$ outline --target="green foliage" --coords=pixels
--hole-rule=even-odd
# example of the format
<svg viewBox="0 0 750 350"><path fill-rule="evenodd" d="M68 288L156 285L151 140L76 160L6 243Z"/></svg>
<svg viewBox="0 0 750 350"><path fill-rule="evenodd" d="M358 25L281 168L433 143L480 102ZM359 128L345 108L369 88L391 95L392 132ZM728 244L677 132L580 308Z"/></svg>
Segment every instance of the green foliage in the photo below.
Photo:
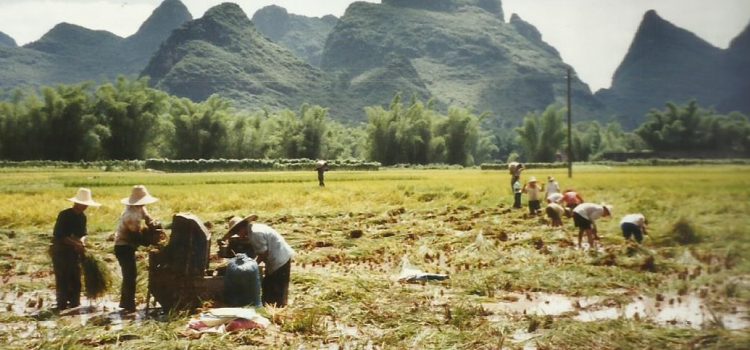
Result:
<svg viewBox="0 0 750 350"><path fill-rule="evenodd" d="M673 103L667 103L665 110L652 110L648 115L648 120L635 131L654 151L681 151L685 152L698 151L728 152L738 154L750 155L750 123L747 117L738 113L733 113L729 115L718 115L713 111L700 108L695 101L691 101L684 107L678 106Z"/></svg>
<svg viewBox="0 0 750 350"><path fill-rule="evenodd" d="M471 166L475 164L475 159L487 159L490 153L497 151L489 135L480 130L478 117L462 109L451 108L447 116L443 116L413 98L408 108L401 104L401 95L395 95L388 111L380 107L366 107L369 122L367 131L370 159L381 162L385 165L443 163Z"/></svg>
<svg viewBox="0 0 750 350"><path fill-rule="evenodd" d="M603 127L596 121L591 122L577 123L572 132L572 145L573 159L576 161L599 160L605 152L618 152L635 151L644 149L645 145L642 139L636 134L624 132L619 124L614 122L610 123Z"/></svg>
<svg viewBox="0 0 750 350"><path fill-rule="evenodd" d="M554 105L551 105L540 115L533 113L526 115L522 126L516 129L521 145L525 152L528 161L545 162L550 162L555 160L556 154L562 147L562 143L565 139L565 134L563 126L563 117L564 109Z"/></svg>

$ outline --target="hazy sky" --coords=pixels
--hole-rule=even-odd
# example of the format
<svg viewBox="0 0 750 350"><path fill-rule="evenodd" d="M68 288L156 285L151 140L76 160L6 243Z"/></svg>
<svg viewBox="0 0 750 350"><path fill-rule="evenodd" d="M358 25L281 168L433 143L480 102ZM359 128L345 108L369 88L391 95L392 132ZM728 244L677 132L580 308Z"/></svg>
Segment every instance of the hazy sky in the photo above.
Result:
<svg viewBox="0 0 750 350"><path fill-rule="evenodd" d="M612 74L624 56L644 13L649 9L654 9L664 18L678 26L689 30L716 46L726 48L731 40L750 22L750 0L506 0L502 0L507 20L511 13L516 13L539 29L545 40L559 50L564 60L575 68L582 80L590 85L593 91L610 85ZM123 37L133 34L162 0L0 0L0 31L10 35L21 45L36 40L59 22L69 22L93 29L107 30ZM236 0L250 17L258 9L271 4L282 6L292 13L309 16L342 15L351 0ZM229 0L182 0L197 19L210 7ZM367 0L372 3L380 0Z"/></svg>

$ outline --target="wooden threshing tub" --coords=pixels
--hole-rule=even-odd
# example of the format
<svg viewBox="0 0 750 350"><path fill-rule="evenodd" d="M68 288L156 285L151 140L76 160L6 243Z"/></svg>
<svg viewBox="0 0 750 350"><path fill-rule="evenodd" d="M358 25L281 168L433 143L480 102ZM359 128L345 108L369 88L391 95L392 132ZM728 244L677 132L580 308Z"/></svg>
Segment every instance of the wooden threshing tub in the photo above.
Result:
<svg viewBox="0 0 750 350"><path fill-rule="evenodd" d="M223 300L224 278L220 276L207 276L211 238L211 234L200 219L196 215L182 213L173 215L172 229L168 244L164 247L157 251L152 251L149 255L149 270L148 283L149 291L164 310L196 308L207 300Z"/></svg>

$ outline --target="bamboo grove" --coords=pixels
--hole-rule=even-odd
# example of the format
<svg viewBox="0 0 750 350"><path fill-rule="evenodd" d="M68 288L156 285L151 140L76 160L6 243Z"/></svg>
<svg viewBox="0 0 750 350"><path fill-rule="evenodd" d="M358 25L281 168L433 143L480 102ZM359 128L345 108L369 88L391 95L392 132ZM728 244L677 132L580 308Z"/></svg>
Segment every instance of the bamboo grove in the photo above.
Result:
<svg viewBox="0 0 750 350"><path fill-rule="evenodd" d="M330 119L325 108L315 105L301 105L297 111L288 110L247 112L234 109L229 101L215 95L200 103L177 97L149 87L147 79L131 80L121 77L112 82L96 86L91 83L45 87L38 90L16 90L4 93L0 103L0 159L15 161L27 160L84 161L160 158L181 159L273 159L277 158L338 159L359 159L378 162L384 165L441 163L469 166L489 161L518 158L528 161L555 161L567 143L563 124L564 108L554 105L539 113L528 113L516 129L490 130L483 127L484 114L479 115L461 108L449 107L446 114L437 110L432 101L423 102L413 98L406 104L398 93L388 106L365 107L366 123L343 123ZM618 123L581 122L574 125L572 144L574 160L599 160L604 153L648 150L675 151L687 144L689 151L723 152L737 156L750 155L750 124L743 114L719 115L692 102L683 107L668 102L665 110L652 110L643 124L633 132L625 132Z"/></svg>

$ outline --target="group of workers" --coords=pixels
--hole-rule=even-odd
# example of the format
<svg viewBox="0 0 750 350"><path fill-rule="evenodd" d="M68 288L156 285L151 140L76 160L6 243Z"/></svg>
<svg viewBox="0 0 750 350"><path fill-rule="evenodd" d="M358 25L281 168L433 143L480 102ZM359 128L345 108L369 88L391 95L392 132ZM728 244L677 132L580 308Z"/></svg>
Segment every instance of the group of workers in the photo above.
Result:
<svg viewBox="0 0 750 350"><path fill-rule="evenodd" d="M578 229L578 247L581 248L583 235L585 234L590 247L595 248L599 238L596 223L598 219L612 216L612 206L604 203L598 204L585 202L581 195L571 188L561 191L561 187L554 177L549 176L546 188L532 175L522 187L521 182L521 175L525 168L522 163L512 162L508 164L511 177L511 187L514 194L514 208L521 208L521 194L528 194L528 206L530 215L538 215L541 211L541 198L546 198L547 205L544 212L550 220L550 225L554 227L563 226L562 217L573 217L574 226ZM620 222L620 226L623 235L626 240L634 239L638 243L642 242L643 236L647 234L647 226L648 222L644 215L639 213L625 215Z"/></svg>
<svg viewBox="0 0 750 350"><path fill-rule="evenodd" d="M91 190L81 187L75 196L69 199L73 206L60 212L54 226L51 250L56 286L57 310L79 307L81 290L81 270L79 262L85 252L87 229L85 210L90 206L97 207L101 204L93 200ZM574 226L578 229L578 247L581 247L583 234L587 236L589 246L594 248L599 238L596 226L598 218L612 217L612 205L588 203L573 189L563 191L554 177L549 176L546 188L533 176L521 187L521 175L525 168L522 163L510 163L511 185L514 195L514 208L521 208L521 195L527 193L529 213L533 215L541 214L541 198L546 199L545 213L549 218L552 226L562 226L562 217L573 217ZM245 248L234 248L240 253L256 256L256 262L265 264L265 272L261 285L263 303L284 307L288 300L291 265L294 251L279 233L267 225L255 223L257 216L251 215L243 218L235 217L230 220L227 233L219 239L219 245L226 245L231 238L238 237L246 244ZM139 246L143 244L142 236L145 229L153 226L154 220L147 211L146 206L158 202L158 198L151 196L144 185L133 186L130 196L122 199L121 203L126 206L116 225L114 252L120 266L122 275L121 293L119 306L126 312L133 312L136 308L135 298L137 272L135 255ZM633 238L640 244L646 231L647 219L641 214L630 214L624 216L620 224L625 239ZM321 162L317 168L320 187L324 186L323 173L328 170L327 163Z"/></svg>
<svg viewBox="0 0 750 350"><path fill-rule="evenodd" d="M81 282L81 272L80 263L86 250L87 220L84 212L89 206L97 207L102 205L93 200L91 189L80 188L75 196L68 199L73 205L59 213L54 227L52 243L50 250L55 276L57 311L80 306ZM254 223L258 216L251 215L241 219L233 219L230 223L228 231L219 241L224 241L232 236L237 235L248 238L249 248L257 255L256 262L265 264L265 275L263 276L261 289L264 303L281 307L286 305L288 298L288 288L290 279L291 263L294 252L279 233L267 225ZM147 211L146 206L157 202L158 198L151 196L144 185L133 186L130 196L120 200L125 207L118 221L114 235L114 252L121 269L122 281L119 307L125 312L133 312L137 309L135 299L137 274L136 261L136 251L144 241L143 236L145 231L156 222Z"/></svg>

